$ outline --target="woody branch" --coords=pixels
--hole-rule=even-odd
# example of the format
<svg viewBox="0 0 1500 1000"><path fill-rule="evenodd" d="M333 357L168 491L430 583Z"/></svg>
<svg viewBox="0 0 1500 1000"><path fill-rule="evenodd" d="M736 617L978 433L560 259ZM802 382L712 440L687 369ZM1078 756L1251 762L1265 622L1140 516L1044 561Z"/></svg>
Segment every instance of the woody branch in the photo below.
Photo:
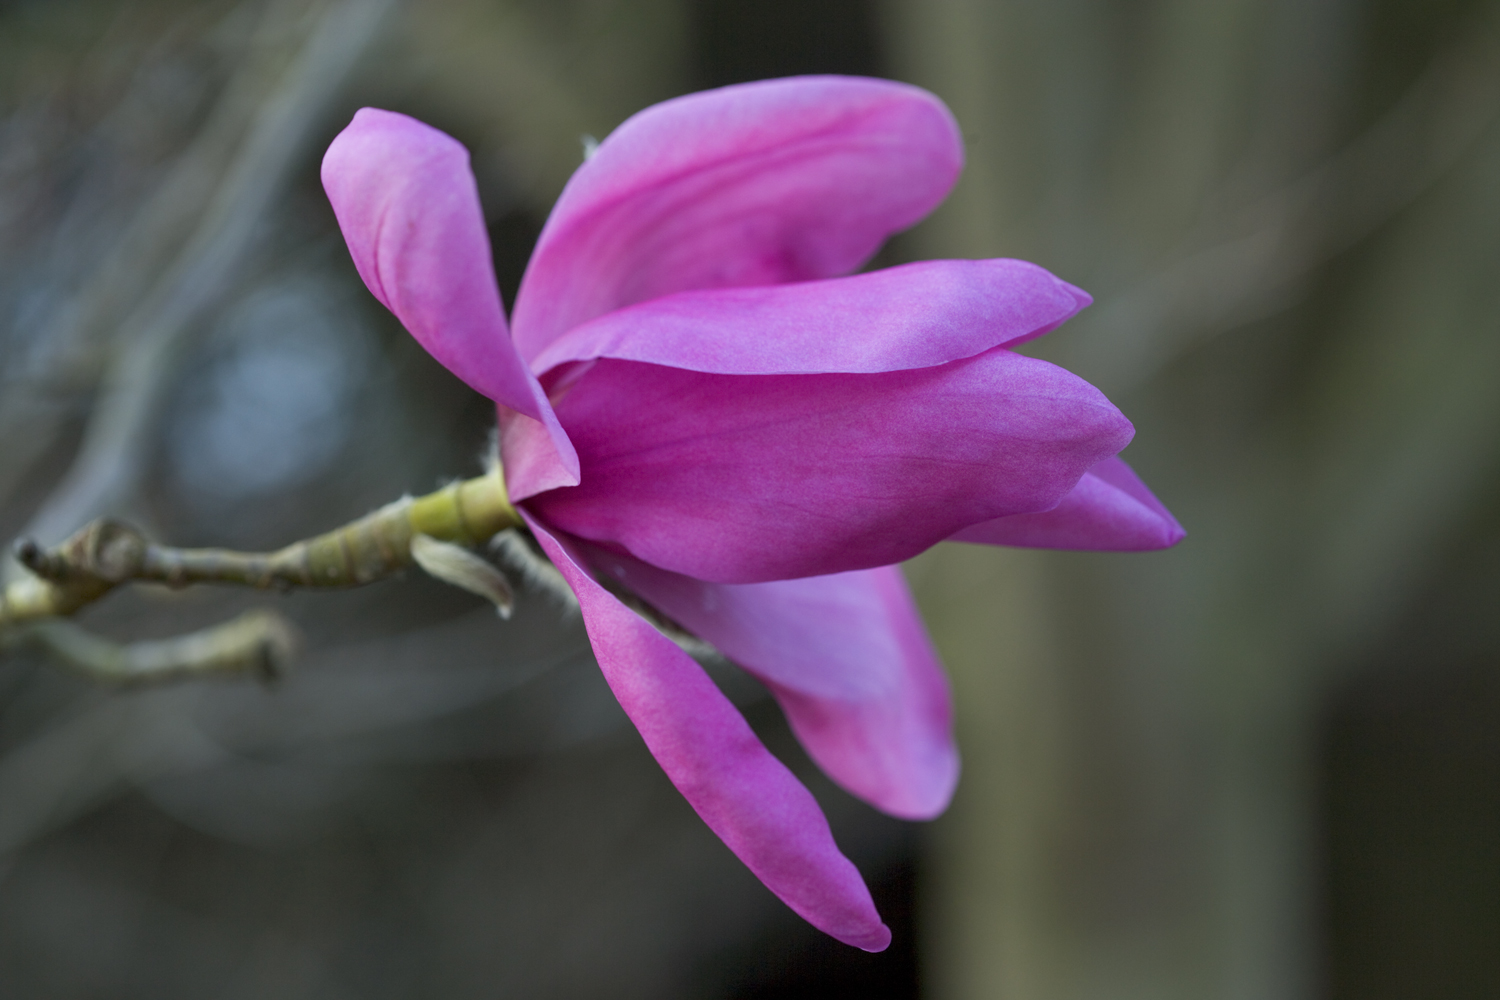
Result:
<svg viewBox="0 0 1500 1000"><path fill-rule="evenodd" d="M507 617L514 601L508 580L494 565L470 549L522 523L508 500L502 473L497 464L488 473L416 498L406 497L334 530L269 553L251 553L217 549L184 549L154 543L130 526L106 518L92 522L50 550L26 538L15 544L14 556L28 571L0 590L0 633L68 617L126 583L155 583L175 587L203 584L227 584L267 589L356 587L400 573L414 562L439 579L489 599ZM170 641L124 648L94 637L42 627L31 632L59 658L103 680L130 680L254 669L266 675L267 665L289 654L292 633L284 623L269 627L264 613Z"/></svg>

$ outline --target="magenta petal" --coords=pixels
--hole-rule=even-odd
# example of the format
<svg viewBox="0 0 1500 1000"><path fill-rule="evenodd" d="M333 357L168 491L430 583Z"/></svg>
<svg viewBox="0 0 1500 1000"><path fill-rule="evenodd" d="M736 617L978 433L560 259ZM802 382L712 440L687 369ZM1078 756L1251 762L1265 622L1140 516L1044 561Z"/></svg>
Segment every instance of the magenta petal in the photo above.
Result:
<svg viewBox="0 0 1500 1000"><path fill-rule="evenodd" d="M926 261L850 277L781 285L684 292L610 312L561 335L532 361L539 376L559 365L605 357L725 374L868 373L930 367L1028 340L1059 326L1091 301L1087 295L1035 265L1014 259Z"/></svg>
<svg viewBox="0 0 1500 1000"><path fill-rule="evenodd" d="M517 415L546 427L547 448L531 456L527 475L552 487L578 483L578 458L535 379L519 357L508 335L478 195L465 148L450 136L406 116L365 107L332 142L322 163L322 180L358 270L370 290L439 362L475 389Z"/></svg>
<svg viewBox="0 0 1500 1000"><path fill-rule="evenodd" d="M733 376L706 374L631 362L598 360L557 401L559 416L577 446L586 473L582 485L531 497L531 509L560 529L629 553L662 568L715 582L744 583L827 574L900 562L970 525L1004 515L1051 509L1090 467L1124 447L1133 432L1129 423L1098 390L1056 366L1002 349L934 368L875 374Z"/></svg>
<svg viewBox="0 0 1500 1000"><path fill-rule="evenodd" d="M740 585L708 583L660 569L629 557L590 547L591 562L764 681L781 704L798 739L822 769L847 790L888 813L908 819L930 819L943 811L952 795L959 771L948 685L899 569L888 567L804 579Z"/></svg>
<svg viewBox="0 0 1500 1000"><path fill-rule="evenodd" d="M955 533L950 540L1022 547L1104 551L1144 551L1170 547L1185 538L1185 530L1121 458L1115 456L1095 465L1054 509L1042 512L1014 515L973 525Z"/></svg>
<svg viewBox="0 0 1500 1000"><path fill-rule="evenodd" d="M761 285L830 277L851 272L871 256L887 236L922 219L945 197L962 167L962 146L957 127L942 102L918 88L880 80L843 77L802 77L743 84L680 97L643 110L616 129L572 178L549 217L522 284L513 318L517 345L528 360L571 327L626 305L689 289Z"/></svg>
<svg viewBox="0 0 1500 1000"><path fill-rule="evenodd" d="M892 935L880 919L859 872L837 848L824 815L811 794L760 742L743 718L692 658L593 580L565 540L556 537L528 516L527 521L543 548L577 595L590 639L606 681L671 781L710 827L768 888L810 923L839 940L870 952L887 948Z"/></svg>

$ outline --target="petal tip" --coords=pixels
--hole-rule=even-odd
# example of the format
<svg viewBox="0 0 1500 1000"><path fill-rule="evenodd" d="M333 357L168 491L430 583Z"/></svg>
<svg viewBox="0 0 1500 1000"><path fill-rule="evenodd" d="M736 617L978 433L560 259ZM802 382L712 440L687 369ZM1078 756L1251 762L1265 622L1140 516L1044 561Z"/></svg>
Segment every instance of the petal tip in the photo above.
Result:
<svg viewBox="0 0 1500 1000"><path fill-rule="evenodd" d="M959 771L958 762L955 754L949 773L942 779L933 783L923 794L909 796L898 802L879 803L878 807L884 812L897 818L910 821L931 821L944 813L950 804L956 788Z"/></svg>
<svg viewBox="0 0 1500 1000"><path fill-rule="evenodd" d="M864 934L846 939L845 942L869 953L879 953L884 951L890 946L893 936L891 931L884 923L880 923L877 928L871 930Z"/></svg>
<svg viewBox="0 0 1500 1000"><path fill-rule="evenodd" d="M371 107L364 107L359 109L331 143L322 160L322 174L325 184L343 168L362 169L367 172L383 175L391 175L389 156L415 153L428 157L445 154L458 157L467 165L468 151L460 142L441 130L402 113ZM373 150L362 143L375 143L381 148ZM371 152L385 153L383 157L370 157Z"/></svg>
<svg viewBox="0 0 1500 1000"><path fill-rule="evenodd" d="M1060 287L1074 298L1076 305L1074 314L1092 305L1094 301L1093 297L1086 291L1072 284L1061 279L1056 279Z"/></svg>

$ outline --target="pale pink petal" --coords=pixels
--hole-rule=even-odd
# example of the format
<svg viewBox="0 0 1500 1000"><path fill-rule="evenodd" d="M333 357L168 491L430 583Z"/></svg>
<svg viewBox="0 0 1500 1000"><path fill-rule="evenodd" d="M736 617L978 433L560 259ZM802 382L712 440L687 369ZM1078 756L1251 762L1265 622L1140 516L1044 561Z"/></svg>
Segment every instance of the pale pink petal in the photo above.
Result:
<svg viewBox="0 0 1500 1000"><path fill-rule="evenodd" d="M1056 328L1090 302L1089 296L1037 266L1019 260L934 260L848 277L781 285L682 292L608 313L562 334L532 361L539 376L556 366L607 357L724 374L868 373L929 367L972 356L998 346L1011 346Z"/></svg>
<svg viewBox="0 0 1500 1000"><path fill-rule="evenodd" d="M581 486L536 495L527 504L551 525L682 574L717 582L744 583L827 574L896 563L979 521L1054 507L1090 467L1124 447L1134 430L1098 390L1054 365L1001 349L939 367L877 374L722 376L611 359L596 361L555 403L587 471Z"/></svg>
<svg viewBox="0 0 1500 1000"><path fill-rule="evenodd" d="M450 136L404 115L365 107L332 143L322 163L322 180L358 270L370 290L439 362L476 390L501 405L503 422L535 421L546 428L545 445L521 462L530 485L568 486L578 482L578 458L535 379L520 359L508 335L477 191L465 148Z"/></svg>
<svg viewBox="0 0 1500 1000"><path fill-rule="evenodd" d="M1057 506L1050 511L1009 516L972 525L955 533L951 540L1007 546L1100 551L1144 551L1171 547L1185 537L1185 530L1121 458L1115 456L1095 465Z"/></svg>
<svg viewBox="0 0 1500 1000"><path fill-rule="evenodd" d="M866 261L889 235L919 221L945 197L962 167L962 147L957 127L941 102L923 90L889 81L844 77L803 77L744 84L680 97L645 109L617 128L572 178L550 216L522 283L513 319L517 345L528 361L567 329L615 309L683 290L772 284L845 275Z"/></svg>
<svg viewBox="0 0 1500 1000"><path fill-rule="evenodd" d="M540 544L578 596L589 637L608 684L671 781L716 834L782 900L810 923L841 941L869 951L881 951L890 943L891 933L881 921L858 870L838 851L823 813L807 789L762 744L739 713L692 658L594 581L566 542L527 517Z"/></svg>
<svg viewBox="0 0 1500 1000"><path fill-rule="evenodd" d="M588 546L589 561L762 680L780 702L795 733L812 758L842 787L890 814L911 819L930 819L945 809L958 777L958 758L952 735L952 713L948 686L899 568L886 567L827 576L753 584L714 584L671 573L627 556Z"/></svg>

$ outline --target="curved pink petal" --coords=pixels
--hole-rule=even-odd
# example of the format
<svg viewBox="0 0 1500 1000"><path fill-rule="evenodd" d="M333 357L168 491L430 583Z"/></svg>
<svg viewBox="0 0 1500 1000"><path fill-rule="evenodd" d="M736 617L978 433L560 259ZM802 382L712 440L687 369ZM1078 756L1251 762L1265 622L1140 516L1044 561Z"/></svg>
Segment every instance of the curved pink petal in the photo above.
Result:
<svg viewBox="0 0 1500 1000"><path fill-rule="evenodd" d="M888 813L908 819L929 819L943 812L951 797L959 771L948 685L898 567L886 567L804 579L739 585L709 583L660 569L626 556L589 546L590 561L766 683L783 708L796 735L821 769L847 790Z"/></svg>
<svg viewBox="0 0 1500 1000"><path fill-rule="evenodd" d="M365 107L333 141L322 162L323 183L360 274L370 291L399 318L428 352L461 379L517 416L504 415L507 422L527 418L546 427L545 446L514 462L531 482L560 486L578 483L578 459L541 389L516 352L507 331L477 191L464 147L450 136L404 115Z"/></svg>
<svg viewBox="0 0 1500 1000"><path fill-rule="evenodd" d="M578 596L587 630L605 679L671 781L710 827L767 887L810 923L841 941L869 951L881 951L890 943L891 933L882 923L857 869L837 850L825 817L809 792L762 744L736 709L690 657L591 578L566 542L527 518L539 542Z"/></svg>
<svg viewBox="0 0 1500 1000"><path fill-rule="evenodd" d="M690 289L776 284L848 274L869 258L889 235L921 220L947 195L963 164L958 130L944 104L923 90L889 81L844 77L800 77L737 85L681 97L646 109L619 126L570 180L546 224L521 286L513 319L517 347L528 361L569 328L623 306Z"/></svg>
<svg viewBox="0 0 1500 1000"><path fill-rule="evenodd" d="M780 285L688 291L616 310L569 330L546 347L531 363L539 376L560 365L605 357L725 374L869 373L930 367L973 356L997 346L1011 346L1054 329L1092 301L1086 294L1033 264L1015 259L927 261L843 278Z"/></svg>
<svg viewBox="0 0 1500 1000"><path fill-rule="evenodd" d="M742 583L820 575L897 563L976 522L1054 507L1092 465L1124 448L1134 429L1097 389L1054 365L1001 349L934 368L886 373L742 376L707 374L632 362L598 360L556 400L559 416L576 445L586 474L581 486L542 493L527 501L532 511L559 529L632 554L655 565L707 581Z"/></svg>
<svg viewBox="0 0 1500 1000"><path fill-rule="evenodd" d="M1094 465L1053 510L1015 515L973 525L956 532L950 540L1007 546L1100 551L1143 551L1172 547L1185 537L1185 530L1121 458L1115 456Z"/></svg>

